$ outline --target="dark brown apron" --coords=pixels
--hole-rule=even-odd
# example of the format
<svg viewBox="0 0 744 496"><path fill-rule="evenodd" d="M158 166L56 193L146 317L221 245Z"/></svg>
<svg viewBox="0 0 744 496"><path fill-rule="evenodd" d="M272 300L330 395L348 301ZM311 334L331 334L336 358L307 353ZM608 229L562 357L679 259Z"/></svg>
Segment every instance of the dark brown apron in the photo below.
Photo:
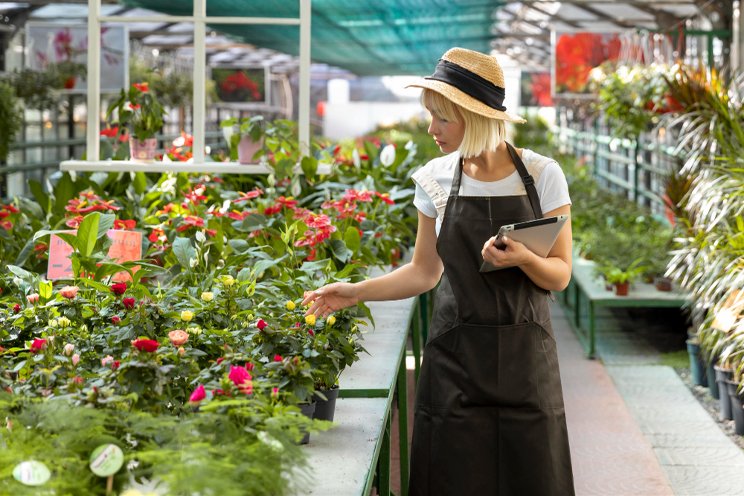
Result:
<svg viewBox="0 0 744 496"><path fill-rule="evenodd" d="M574 492L572 472L555 340L550 322L548 292L538 287L518 267L480 273L482 244L497 232L501 225L543 217L534 182L514 149L508 144L509 151L529 195L493 197L459 197L463 161L456 170L437 242L437 250L444 264L444 274L435 297L435 307L417 389L411 464L410 494L418 496L491 496L572 496Z"/></svg>

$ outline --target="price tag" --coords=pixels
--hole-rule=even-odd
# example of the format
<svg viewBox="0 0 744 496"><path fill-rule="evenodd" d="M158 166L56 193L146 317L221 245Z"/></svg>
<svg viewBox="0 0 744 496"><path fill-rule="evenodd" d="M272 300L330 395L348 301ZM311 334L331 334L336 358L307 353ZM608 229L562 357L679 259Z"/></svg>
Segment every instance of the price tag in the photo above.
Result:
<svg viewBox="0 0 744 496"><path fill-rule="evenodd" d="M13 477L19 482L28 486L39 486L47 482L51 475L49 470L44 463L37 461L32 460L22 462L15 466L13 470Z"/></svg>
<svg viewBox="0 0 744 496"><path fill-rule="evenodd" d="M100 477L108 477L119 471L123 464L124 458L122 450L116 444L105 444L99 446L91 453L89 467L94 474Z"/></svg>

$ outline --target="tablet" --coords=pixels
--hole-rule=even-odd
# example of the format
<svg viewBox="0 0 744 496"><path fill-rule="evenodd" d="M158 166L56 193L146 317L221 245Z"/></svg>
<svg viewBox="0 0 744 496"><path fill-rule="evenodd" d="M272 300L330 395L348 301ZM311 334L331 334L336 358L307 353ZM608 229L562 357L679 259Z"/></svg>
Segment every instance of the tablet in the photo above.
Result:
<svg viewBox="0 0 744 496"><path fill-rule="evenodd" d="M529 249L541 257L547 257L556 240L559 233L568 218L568 215L560 215L551 217L505 225L500 228L495 243L498 248L499 240L502 236L507 236L522 243ZM487 272L507 267L495 267L489 263L484 261L480 269L481 272Z"/></svg>

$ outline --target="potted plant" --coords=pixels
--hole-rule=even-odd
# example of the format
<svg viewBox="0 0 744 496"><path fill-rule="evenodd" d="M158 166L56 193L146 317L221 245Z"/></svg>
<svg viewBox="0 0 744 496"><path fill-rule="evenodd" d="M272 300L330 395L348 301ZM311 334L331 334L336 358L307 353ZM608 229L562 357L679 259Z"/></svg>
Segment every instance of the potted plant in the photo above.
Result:
<svg viewBox="0 0 744 496"><path fill-rule="evenodd" d="M248 118L239 118L232 117L221 121L220 125L230 150L230 160L237 161L241 164L248 164L253 163L255 155L263 146L263 139L265 122L262 115L258 115Z"/></svg>
<svg viewBox="0 0 744 496"><path fill-rule="evenodd" d="M599 271L604 277L607 283L615 287L615 294L618 296L627 296L629 289L630 283L639 277L644 271L645 267L640 265L642 259L636 259L623 269L620 265L610 264L600 266Z"/></svg>
<svg viewBox="0 0 744 496"><path fill-rule="evenodd" d="M0 80L0 163L6 160L9 153L10 146L13 142L16 134L20 131L22 124L22 116L18 104L18 100L12 87L6 83Z"/></svg>
<svg viewBox="0 0 744 496"><path fill-rule="evenodd" d="M123 132L123 128L129 130L130 153L131 159L149 161L154 159L157 147L156 135L163 127L165 111L153 93L150 92L148 83L133 83L127 91L121 90L119 98L111 103L107 110L106 116L109 120L115 112L117 119L109 123L119 127L119 132Z"/></svg>

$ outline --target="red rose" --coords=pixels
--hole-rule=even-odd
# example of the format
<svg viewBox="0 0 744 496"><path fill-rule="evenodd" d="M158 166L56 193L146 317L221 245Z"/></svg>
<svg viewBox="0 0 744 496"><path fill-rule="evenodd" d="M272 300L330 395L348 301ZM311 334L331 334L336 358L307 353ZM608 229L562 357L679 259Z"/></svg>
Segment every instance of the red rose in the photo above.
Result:
<svg viewBox="0 0 744 496"><path fill-rule="evenodd" d="M132 341L131 344L140 351L149 352L155 352L159 346L158 341L149 339L141 338Z"/></svg>
<svg viewBox="0 0 744 496"><path fill-rule="evenodd" d="M121 295L125 292L127 288L127 284L124 282L118 282L120 283L115 283L110 286L111 291L115 294L117 295Z"/></svg>
<svg viewBox="0 0 744 496"><path fill-rule="evenodd" d="M256 326L260 331L264 330L268 325L263 319L259 319L256 324Z"/></svg>
<svg viewBox="0 0 744 496"><path fill-rule="evenodd" d="M48 340L44 339L34 339L31 345L30 349L32 353L37 353L43 349L46 345Z"/></svg>
<svg viewBox="0 0 744 496"><path fill-rule="evenodd" d="M17 314L18 313L19 313L21 309L21 305L19 304L15 304L13 307L13 312Z"/></svg>
<svg viewBox="0 0 744 496"><path fill-rule="evenodd" d="M112 316L111 320L114 325L116 325L120 323L121 319L120 317L115 315L116 316Z"/></svg>
<svg viewBox="0 0 744 496"><path fill-rule="evenodd" d="M130 310L134 308L136 300L132 297L126 297L128 298L123 298L122 302L125 308Z"/></svg>
<svg viewBox="0 0 744 496"><path fill-rule="evenodd" d="M275 362L280 362L284 359L283 358L281 355L277 354L275 354L274 359Z"/></svg>

